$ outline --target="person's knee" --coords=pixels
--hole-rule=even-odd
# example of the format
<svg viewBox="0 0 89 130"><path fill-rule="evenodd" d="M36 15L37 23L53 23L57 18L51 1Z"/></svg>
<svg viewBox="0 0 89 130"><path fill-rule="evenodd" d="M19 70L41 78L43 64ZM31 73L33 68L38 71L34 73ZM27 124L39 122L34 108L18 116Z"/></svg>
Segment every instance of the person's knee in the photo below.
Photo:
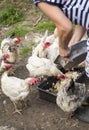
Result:
<svg viewBox="0 0 89 130"><path fill-rule="evenodd" d="M68 34L72 32L73 28L72 29L72 24L70 23L67 25L63 25L61 28L61 30L65 32L65 33L69 33Z"/></svg>
<svg viewBox="0 0 89 130"><path fill-rule="evenodd" d="M65 27L66 32L71 33L73 30L72 24L69 25Z"/></svg>
<svg viewBox="0 0 89 130"><path fill-rule="evenodd" d="M70 25L61 26L57 26L57 27L59 34L64 34L65 36L70 35L71 35L73 31L72 24L68 24Z"/></svg>

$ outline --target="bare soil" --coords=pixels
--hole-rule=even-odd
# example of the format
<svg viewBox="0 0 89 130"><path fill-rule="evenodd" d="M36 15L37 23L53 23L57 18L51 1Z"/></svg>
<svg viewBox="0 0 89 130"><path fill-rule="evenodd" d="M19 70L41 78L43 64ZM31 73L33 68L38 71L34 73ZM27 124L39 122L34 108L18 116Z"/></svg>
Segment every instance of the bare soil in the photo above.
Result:
<svg viewBox="0 0 89 130"><path fill-rule="evenodd" d="M28 103L28 107L23 109L22 114L23 115L21 115L17 113L13 114L14 108L13 104L8 97L7 97L3 94L1 90L0 91L0 130L79 130L89 130L89 124L84 122L80 121L74 117L73 118L69 118L69 115L61 110L55 103L49 102L45 100L39 98L39 92L36 85L31 88L31 90L27 99ZM20 77L18 78L23 78L23 79L29 76L28 72L25 66L27 62L28 56L27 57L23 59L19 59L19 60L15 66L15 76ZM33 5L30 3L29 5L27 2L31 1L30 0L28 1L26 0L26 4L24 1L24 4L26 9L29 10L30 4ZM36 19L37 17L31 15L32 20ZM86 85L88 88L88 80L85 80ZM2 30L1 36L5 36L3 34L4 26ZM31 11L32 12L34 7L32 5ZM30 18L29 18L28 22L32 22ZM27 10L27 12L30 16L30 11L28 12ZM27 18L25 19L28 19L28 15L27 13ZM27 21L28 20L24 21L27 22ZM37 14L36 16L38 16Z"/></svg>

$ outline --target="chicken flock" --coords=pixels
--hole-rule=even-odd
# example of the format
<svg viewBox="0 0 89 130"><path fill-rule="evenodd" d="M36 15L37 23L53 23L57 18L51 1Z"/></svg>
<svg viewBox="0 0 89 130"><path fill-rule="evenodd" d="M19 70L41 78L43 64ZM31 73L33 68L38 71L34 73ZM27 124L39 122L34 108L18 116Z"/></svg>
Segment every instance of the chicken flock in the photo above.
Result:
<svg viewBox="0 0 89 130"><path fill-rule="evenodd" d="M1 44L0 55L0 60L1 62L0 67L1 83L1 87L2 91L6 96L10 98L10 99L13 103L15 107L15 109L14 113L17 112L20 114L21 114L20 110L17 107L17 103L20 101L24 101L24 100L28 95L30 91L30 87L38 82L38 78L30 77L25 78L27 79L22 79L12 76L10 76L10 72L15 64L19 56L19 45L21 40L18 36L16 39L14 32L11 36L3 40L2 40Z"/></svg>
<svg viewBox="0 0 89 130"><path fill-rule="evenodd" d="M17 107L17 103L20 101L24 101L27 96L29 95L30 89L31 86L38 83L38 82L46 77L50 76L54 76L58 79L60 80L60 77L64 77L65 81L63 81L64 83L60 85L59 89L58 89L56 102L57 104L63 111L68 112L72 112L76 110L83 102L85 98L86 92L86 88L84 84L79 83L75 83L75 79L77 78L78 75L77 74L74 80L71 76L68 77L65 72L65 74L59 69L58 68L56 63L55 65L55 61L57 57L59 54L58 43L59 39L58 36L57 29L55 29L53 34L49 36L48 33L48 29L45 33L43 37L38 40L38 44L34 47L33 46L32 54L28 59L27 61L26 68L27 69L29 73L29 77L25 78L27 79L22 79L12 76L9 75L10 71L13 67L17 60L19 56L19 45L21 41L21 39L20 38L16 38L14 33L6 39L2 40L1 44L0 55L0 65L1 83L1 87L2 91L6 96L10 98L10 99L13 103L15 108L15 112L17 112L20 114L21 114L20 110ZM72 83L73 87L70 87ZM72 91L70 92L70 94L68 90Z"/></svg>

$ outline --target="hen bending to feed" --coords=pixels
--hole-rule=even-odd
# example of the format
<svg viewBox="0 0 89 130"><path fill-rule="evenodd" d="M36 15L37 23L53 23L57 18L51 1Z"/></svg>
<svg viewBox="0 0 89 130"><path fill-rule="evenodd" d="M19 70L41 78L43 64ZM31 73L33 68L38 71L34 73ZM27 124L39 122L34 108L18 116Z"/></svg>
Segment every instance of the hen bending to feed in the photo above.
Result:
<svg viewBox="0 0 89 130"><path fill-rule="evenodd" d="M12 76L8 76L9 71L5 71L7 72L4 72L1 78L1 87L2 91L6 96L10 98L10 99L13 103L15 107L15 112L13 113L18 112L20 114L21 114L20 111L22 110L18 110L17 106L15 105L20 101L24 101L25 99L28 95L30 91L30 87L38 82L38 78L30 78L22 79Z"/></svg>
<svg viewBox="0 0 89 130"><path fill-rule="evenodd" d="M70 113L74 112L77 108L81 106L85 98L86 94L86 89L85 84L81 83L83 84L75 82L74 83L73 79L66 79L66 83L64 79L64 81L60 87L59 87L56 100L57 105L65 112L69 112Z"/></svg>
<svg viewBox="0 0 89 130"><path fill-rule="evenodd" d="M44 58L40 58L36 56L32 55L34 56L32 56L28 58L28 62L26 66L27 70L29 71L29 75L34 77L38 77L51 76L56 76L62 74L64 74L58 69L57 68L56 64L52 62L48 59Z"/></svg>

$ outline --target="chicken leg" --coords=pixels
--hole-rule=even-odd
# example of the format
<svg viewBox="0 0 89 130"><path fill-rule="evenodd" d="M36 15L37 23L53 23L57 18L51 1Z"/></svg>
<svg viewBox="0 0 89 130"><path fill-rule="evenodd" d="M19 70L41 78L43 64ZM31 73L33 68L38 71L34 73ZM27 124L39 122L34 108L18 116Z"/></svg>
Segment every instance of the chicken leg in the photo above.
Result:
<svg viewBox="0 0 89 130"><path fill-rule="evenodd" d="M22 113L21 112L22 110L17 108L17 106L15 102L13 102L13 103L15 110L13 113L13 114L17 113L21 115Z"/></svg>

